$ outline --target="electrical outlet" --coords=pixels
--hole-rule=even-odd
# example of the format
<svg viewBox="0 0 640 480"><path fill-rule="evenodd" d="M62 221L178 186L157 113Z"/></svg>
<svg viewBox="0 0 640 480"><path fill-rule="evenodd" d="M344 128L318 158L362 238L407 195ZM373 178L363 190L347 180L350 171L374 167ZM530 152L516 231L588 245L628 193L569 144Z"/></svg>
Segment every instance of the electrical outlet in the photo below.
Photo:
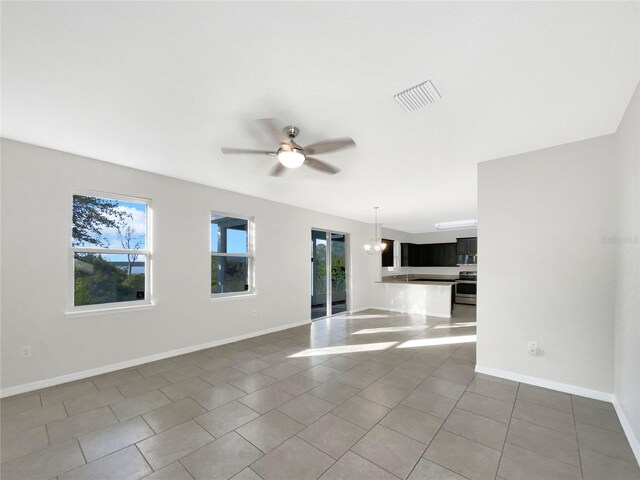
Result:
<svg viewBox="0 0 640 480"><path fill-rule="evenodd" d="M22 348L21 346L20 353L21 357L22 357L26 358L31 356L31 347L29 346L23 346Z"/></svg>
<svg viewBox="0 0 640 480"><path fill-rule="evenodd" d="M536 341L530 341L528 344L528 351L529 355L534 356L538 356L539 351L538 344Z"/></svg>

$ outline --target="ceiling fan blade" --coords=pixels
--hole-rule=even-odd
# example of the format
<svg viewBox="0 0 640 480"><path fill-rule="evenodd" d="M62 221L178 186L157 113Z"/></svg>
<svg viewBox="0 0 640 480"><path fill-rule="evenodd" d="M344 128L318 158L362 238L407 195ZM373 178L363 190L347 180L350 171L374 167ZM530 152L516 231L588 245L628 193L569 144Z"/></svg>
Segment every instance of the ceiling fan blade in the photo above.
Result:
<svg viewBox="0 0 640 480"><path fill-rule="evenodd" d="M271 177L272 176L280 176L285 172L286 168L283 164L278 161L275 166L274 166L270 172Z"/></svg>
<svg viewBox="0 0 640 480"><path fill-rule="evenodd" d="M306 157L305 161L305 165L314 169L333 175L340 172L340 169L318 159L311 157Z"/></svg>
<svg viewBox="0 0 640 480"><path fill-rule="evenodd" d="M236 148L226 148L222 147L221 150L223 154L258 154L271 155L275 155L275 153L270 151L250 149Z"/></svg>
<svg viewBox="0 0 640 480"><path fill-rule="evenodd" d="M289 140L287 136L283 132L283 128L280 121L274 118L266 118L257 120L257 121L263 130L268 136L279 144L283 143L287 143Z"/></svg>
<svg viewBox="0 0 640 480"><path fill-rule="evenodd" d="M315 155L313 154L327 153L357 146L353 139L346 137L344 138L340 138L327 140L314 143L304 147L305 154Z"/></svg>

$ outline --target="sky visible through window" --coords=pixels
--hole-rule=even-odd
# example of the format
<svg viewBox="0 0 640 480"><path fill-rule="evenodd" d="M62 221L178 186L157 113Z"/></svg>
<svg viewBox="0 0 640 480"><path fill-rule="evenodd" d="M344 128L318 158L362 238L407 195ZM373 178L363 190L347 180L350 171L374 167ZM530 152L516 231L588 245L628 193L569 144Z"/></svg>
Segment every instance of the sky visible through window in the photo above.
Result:
<svg viewBox="0 0 640 480"><path fill-rule="evenodd" d="M247 238L246 231L242 230L236 230L229 228L227 231L227 244L226 253L247 253ZM211 252L215 253L218 252L218 240L219 228L217 224L213 223L211 225Z"/></svg>
<svg viewBox="0 0 640 480"><path fill-rule="evenodd" d="M116 201L119 205L118 210L123 211L130 215L126 222L126 226L131 228L133 233L133 240L141 243L140 249L146 249L146 204L122 201ZM109 244L109 248L115 248L122 249L123 247L117 233L117 229L112 228L103 230L103 235Z"/></svg>
<svg viewBox="0 0 640 480"><path fill-rule="evenodd" d="M104 197L98 197L82 195L73 195L73 219L72 246L79 247L143 250L147 248L147 207L145 203L120 200Z"/></svg>

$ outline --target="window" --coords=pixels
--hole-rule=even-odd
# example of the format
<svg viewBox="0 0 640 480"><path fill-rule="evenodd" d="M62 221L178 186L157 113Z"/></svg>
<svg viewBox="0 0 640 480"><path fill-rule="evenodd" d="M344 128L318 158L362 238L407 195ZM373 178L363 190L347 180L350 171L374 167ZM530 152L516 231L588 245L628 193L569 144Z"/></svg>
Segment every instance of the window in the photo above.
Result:
<svg viewBox="0 0 640 480"><path fill-rule="evenodd" d="M91 310L150 303L149 292L150 249L149 244L149 204L146 200L108 195L82 194L72 194L72 230L71 241L72 283L70 304L74 311Z"/></svg>
<svg viewBox="0 0 640 480"><path fill-rule="evenodd" d="M395 242L394 240L386 239L382 239L382 243L386 244L386 248L381 255L381 259L382 267L390 267L387 269L393 270L395 266L395 254L394 250Z"/></svg>
<svg viewBox="0 0 640 480"><path fill-rule="evenodd" d="M252 223L250 219L233 217L220 214L212 213L211 218L211 235L210 239L211 255L211 297L227 296L253 293L253 266Z"/></svg>

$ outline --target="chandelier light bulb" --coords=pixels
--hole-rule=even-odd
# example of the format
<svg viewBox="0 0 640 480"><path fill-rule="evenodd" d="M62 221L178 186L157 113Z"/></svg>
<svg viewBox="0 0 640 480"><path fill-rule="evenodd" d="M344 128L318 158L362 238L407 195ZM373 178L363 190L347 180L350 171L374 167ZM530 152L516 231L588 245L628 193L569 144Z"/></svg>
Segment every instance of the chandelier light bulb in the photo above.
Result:
<svg viewBox="0 0 640 480"><path fill-rule="evenodd" d="M368 243L364 245L364 250L369 254L380 254L386 249L387 245L382 241L381 236L378 235L378 231L377 210L380 207L374 207L374 219L375 217L374 226L374 235L372 239Z"/></svg>

